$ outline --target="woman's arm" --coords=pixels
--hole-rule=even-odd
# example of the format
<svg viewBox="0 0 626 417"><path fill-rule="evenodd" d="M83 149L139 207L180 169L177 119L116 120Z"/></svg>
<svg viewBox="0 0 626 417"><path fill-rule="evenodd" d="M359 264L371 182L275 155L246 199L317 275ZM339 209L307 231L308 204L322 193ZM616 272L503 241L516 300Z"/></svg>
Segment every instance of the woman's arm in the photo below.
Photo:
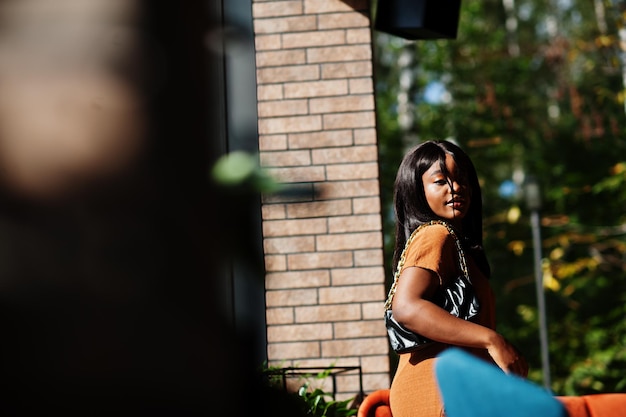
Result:
<svg viewBox="0 0 626 417"><path fill-rule="evenodd" d="M439 285L439 277L432 271L418 267L409 267L403 271L398 282L392 305L393 314L395 319L406 328L432 340L448 344L474 348L481 348L486 349L496 364L506 372L510 372L526 377L528 369L527 364L515 347L499 334L493 330L475 323L455 317L440 307L428 300L434 293Z"/></svg>

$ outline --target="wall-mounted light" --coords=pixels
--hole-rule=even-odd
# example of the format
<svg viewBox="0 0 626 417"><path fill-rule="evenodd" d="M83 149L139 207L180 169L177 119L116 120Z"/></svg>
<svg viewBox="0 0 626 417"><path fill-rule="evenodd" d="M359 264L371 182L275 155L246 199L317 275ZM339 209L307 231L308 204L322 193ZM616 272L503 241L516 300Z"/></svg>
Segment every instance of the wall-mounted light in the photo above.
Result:
<svg viewBox="0 0 626 417"><path fill-rule="evenodd" d="M378 0L374 26L374 29L410 40L427 39L456 39L460 12L461 0Z"/></svg>

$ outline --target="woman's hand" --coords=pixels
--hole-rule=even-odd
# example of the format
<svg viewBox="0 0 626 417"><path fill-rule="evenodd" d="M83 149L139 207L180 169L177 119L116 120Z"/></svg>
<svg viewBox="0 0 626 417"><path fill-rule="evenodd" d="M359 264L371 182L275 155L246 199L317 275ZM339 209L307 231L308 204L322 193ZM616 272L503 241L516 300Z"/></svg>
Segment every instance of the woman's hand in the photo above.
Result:
<svg viewBox="0 0 626 417"><path fill-rule="evenodd" d="M526 378L528 374L528 365L525 359L516 347L514 346L503 337L496 333L492 342L487 347L488 352L494 361L504 372L514 374Z"/></svg>

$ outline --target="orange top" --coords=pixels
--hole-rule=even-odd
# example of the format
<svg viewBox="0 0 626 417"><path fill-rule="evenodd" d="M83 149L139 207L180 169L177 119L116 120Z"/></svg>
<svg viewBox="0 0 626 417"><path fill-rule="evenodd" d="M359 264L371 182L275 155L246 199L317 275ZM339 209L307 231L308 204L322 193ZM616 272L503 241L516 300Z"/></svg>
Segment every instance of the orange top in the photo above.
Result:
<svg viewBox="0 0 626 417"><path fill-rule="evenodd" d="M442 284L456 278L461 272L459 264L459 257L454 238L443 225L435 224L423 228L417 233L406 251L404 264L402 270L411 267L420 267L434 272L439 278ZM481 271L472 258L466 252L465 256L470 278L480 304L479 312L471 321L495 330L495 298L488 279ZM427 345L413 353L413 360L417 360L429 358L443 349L446 345L436 342ZM468 349L473 353L490 361L490 356L482 349ZM424 354L421 359L420 351Z"/></svg>
<svg viewBox="0 0 626 417"><path fill-rule="evenodd" d="M394 417L440 417L445 415L442 401L434 370L435 357L450 345L438 342L426 344L411 352L400 354L397 368L390 390L390 406ZM403 269L411 267L420 267L432 271L439 277L442 284L456 278L460 272L459 259L454 238L443 225L435 224L420 229L407 249ZM480 270L470 256L466 254L466 261L471 281L480 304L478 314L472 318L472 321L490 328L495 328L495 299L488 280ZM469 352L493 364L493 362L485 349L476 349L464 348ZM436 322L431 326L437 326Z"/></svg>

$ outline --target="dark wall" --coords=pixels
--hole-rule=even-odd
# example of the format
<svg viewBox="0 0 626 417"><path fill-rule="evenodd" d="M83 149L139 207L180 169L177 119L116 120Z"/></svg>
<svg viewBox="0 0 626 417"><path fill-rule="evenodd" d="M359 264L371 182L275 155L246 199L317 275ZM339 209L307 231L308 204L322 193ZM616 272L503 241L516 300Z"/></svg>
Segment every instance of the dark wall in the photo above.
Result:
<svg viewBox="0 0 626 417"><path fill-rule="evenodd" d="M134 61L118 70L144 104L145 129L142 144L131 163L113 174L101 176L66 191L43 196L17 190L9 183L3 183L0 198L0 326L3 334L0 349L1 411L18 414L53 412L81 415L107 415L120 410L153 415L243 415L250 403L239 398L252 391L254 363L242 346L231 314L223 308L233 304L223 298L232 278L228 263L232 248L224 242L248 242L249 229L241 228L232 216L232 196L211 184L207 169L225 148L222 105L224 94L223 80L214 76L221 59L206 49L206 34L221 22L221 2L176 2L144 1L137 22L139 44Z"/></svg>

